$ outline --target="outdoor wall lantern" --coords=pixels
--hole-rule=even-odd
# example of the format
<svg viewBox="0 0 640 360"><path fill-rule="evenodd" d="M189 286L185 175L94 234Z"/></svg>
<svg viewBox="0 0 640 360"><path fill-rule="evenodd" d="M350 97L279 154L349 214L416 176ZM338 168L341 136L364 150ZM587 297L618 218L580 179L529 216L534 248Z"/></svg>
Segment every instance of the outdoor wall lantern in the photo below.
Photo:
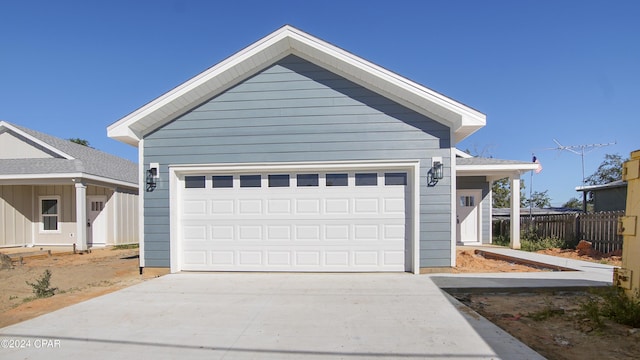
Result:
<svg viewBox="0 0 640 360"><path fill-rule="evenodd" d="M444 172L443 165L441 157L433 157L432 160L432 166L428 172L428 186L435 186L438 182L440 180L444 178Z"/></svg>
<svg viewBox="0 0 640 360"><path fill-rule="evenodd" d="M147 192L151 192L155 190L156 186L157 180L159 177L159 164L157 163L150 163L149 168L146 172L146 190Z"/></svg>

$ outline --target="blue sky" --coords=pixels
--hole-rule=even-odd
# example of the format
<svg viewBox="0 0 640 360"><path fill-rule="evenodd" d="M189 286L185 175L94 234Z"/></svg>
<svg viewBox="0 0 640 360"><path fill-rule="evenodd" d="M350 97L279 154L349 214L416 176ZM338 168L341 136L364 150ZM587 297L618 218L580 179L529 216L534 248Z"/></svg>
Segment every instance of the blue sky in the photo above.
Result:
<svg viewBox="0 0 640 360"><path fill-rule="evenodd" d="M554 138L567 145L617 142L613 146L596 149L585 156L585 175L592 174L608 152L625 156L640 147L640 118L634 107L640 103L640 1L540 1L330 1L236 1L160 0L60 1L0 0L0 119L64 138L78 137L87 139L94 148L137 161L137 149L106 137L106 127L146 103L285 24L292 25L487 114L487 126L457 146L483 156L530 161L534 152L545 169L533 179L533 191L547 191L556 206L579 194L573 189L582 182L581 156L547 149L556 147ZM530 177L527 173L523 176L529 193Z"/></svg>

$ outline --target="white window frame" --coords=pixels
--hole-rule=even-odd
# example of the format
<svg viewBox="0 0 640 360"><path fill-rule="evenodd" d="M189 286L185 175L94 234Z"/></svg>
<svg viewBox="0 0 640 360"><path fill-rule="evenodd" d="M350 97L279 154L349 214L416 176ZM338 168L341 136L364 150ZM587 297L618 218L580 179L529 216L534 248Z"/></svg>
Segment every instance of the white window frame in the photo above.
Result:
<svg viewBox="0 0 640 360"><path fill-rule="evenodd" d="M61 206L61 196L41 196L37 199L39 199L39 232L45 234L54 234L61 233L61 223L62 225L61 216L62 211ZM55 215L57 219L57 230L44 230L44 217L49 216L47 217L55 216L50 214L43 214L43 209L42 204L44 200L56 200L57 213Z"/></svg>

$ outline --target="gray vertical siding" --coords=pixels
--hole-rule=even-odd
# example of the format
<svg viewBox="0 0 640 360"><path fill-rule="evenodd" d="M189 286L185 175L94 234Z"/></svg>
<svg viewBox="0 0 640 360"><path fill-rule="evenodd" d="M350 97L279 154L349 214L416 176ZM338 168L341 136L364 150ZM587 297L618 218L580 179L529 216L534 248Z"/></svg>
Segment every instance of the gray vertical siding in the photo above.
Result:
<svg viewBox="0 0 640 360"><path fill-rule="evenodd" d="M475 176L471 177L457 177L457 189L482 189L482 200L481 204L482 220L481 218L482 226L482 231L481 238L483 243L489 243L491 240L490 235L491 223L490 212L492 204L489 197L490 187L489 183L484 176Z"/></svg>
<svg viewBox="0 0 640 360"><path fill-rule="evenodd" d="M169 214L168 165L187 164L361 160L390 160L421 159L421 184L420 205L421 221L420 244L420 267L450 266L450 210L450 129L443 125L317 66L294 56L290 56L221 94L144 137L144 163L157 162L161 164L160 179L154 192L145 192L145 260L148 267L169 267ZM433 187L427 187L426 175L433 156L441 156L445 162L446 177Z"/></svg>

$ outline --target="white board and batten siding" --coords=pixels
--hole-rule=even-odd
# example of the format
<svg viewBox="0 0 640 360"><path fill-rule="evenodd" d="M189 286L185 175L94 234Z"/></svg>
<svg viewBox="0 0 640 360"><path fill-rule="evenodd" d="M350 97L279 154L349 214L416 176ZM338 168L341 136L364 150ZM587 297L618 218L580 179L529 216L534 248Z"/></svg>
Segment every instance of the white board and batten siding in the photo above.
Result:
<svg viewBox="0 0 640 360"><path fill-rule="evenodd" d="M385 164L414 161L417 165L415 177L420 180L411 196L415 203L419 232L415 237L420 246L413 251L419 258L419 267L451 266L451 132L448 127L324 69L294 56L289 56L161 127L144 136L143 164L160 163L160 175L154 192L144 192L144 249L146 267L170 267L172 259L171 234L174 229L167 222L178 196L189 196L172 190L170 168L181 177L180 168L197 166L205 170L209 165L233 164L262 164L377 163L381 166L375 170L382 174L386 171ZM434 187L427 187L427 172L431 166L431 157L443 158L446 176ZM278 214L268 213L270 197L276 194L275 190L264 194L260 216L278 222ZM292 217L303 216L294 212L303 191L288 191ZM280 257L278 261L296 263L297 250ZM239 212L240 203L234 203L234 216L250 216ZM292 225L288 230L291 235L306 231ZM341 199L355 202L356 193L348 193ZM190 262L197 263L204 255L193 253ZM239 201L251 193L233 193ZM263 233L262 242L275 241ZM254 170L266 177L267 168ZM329 171L319 166L315 172ZM377 214L383 224L385 214ZM359 215L351 212L353 219ZM273 252L271 259L278 258ZM293 169L288 174L296 175Z"/></svg>

